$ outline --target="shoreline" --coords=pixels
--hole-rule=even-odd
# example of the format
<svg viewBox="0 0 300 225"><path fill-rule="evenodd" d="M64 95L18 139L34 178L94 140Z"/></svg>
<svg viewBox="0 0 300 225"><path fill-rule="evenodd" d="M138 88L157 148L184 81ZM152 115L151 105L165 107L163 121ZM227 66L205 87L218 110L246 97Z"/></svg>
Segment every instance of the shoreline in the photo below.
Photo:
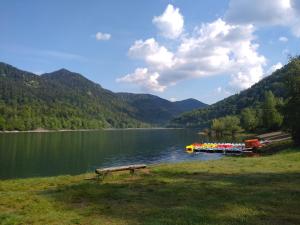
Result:
<svg viewBox="0 0 300 225"><path fill-rule="evenodd" d="M44 129L37 129L35 130L30 130L20 131L16 130L8 131L0 131L0 134L13 133L42 133L59 132L69 132L86 131L98 131L103 129L75 129L77 130L67 129L52 130Z"/></svg>
<svg viewBox="0 0 300 225"><path fill-rule="evenodd" d="M19 133L42 133L61 132L81 132L96 131L100 131L119 130L169 130L182 129L186 129L184 128L170 128L158 127L154 127L152 128L108 128L90 129L60 129L56 130L44 129L40 129L21 131L16 130L8 131L0 131L0 134Z"/></svg>

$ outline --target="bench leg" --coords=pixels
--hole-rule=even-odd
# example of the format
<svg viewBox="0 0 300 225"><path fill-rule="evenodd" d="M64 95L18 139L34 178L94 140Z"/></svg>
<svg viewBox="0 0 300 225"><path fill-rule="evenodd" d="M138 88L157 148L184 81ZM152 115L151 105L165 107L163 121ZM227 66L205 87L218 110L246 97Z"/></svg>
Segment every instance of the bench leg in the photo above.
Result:
<svg viewBox="0 0 300 225"><path fill-rule="evenodd" d="M130 174L133 175L134 173L134 169L130 169Z"/></svg>
<svg viewBox="0 0 300 225"><path fill-rule="evenodd" d="M98 174L97 177L97 181L103 181L105 177L108 173L109 172L103 172L105 173Z"/></svg>

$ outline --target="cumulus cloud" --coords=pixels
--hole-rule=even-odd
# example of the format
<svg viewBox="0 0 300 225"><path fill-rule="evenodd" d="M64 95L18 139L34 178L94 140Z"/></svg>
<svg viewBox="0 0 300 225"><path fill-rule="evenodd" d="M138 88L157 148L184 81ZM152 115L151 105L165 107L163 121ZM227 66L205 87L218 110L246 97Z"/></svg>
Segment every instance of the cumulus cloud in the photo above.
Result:
<svg viewBox="0 0 300 225"><path fill-rule="evenodd" d="M267 70L266 75L270 75L277 70L283 67L283 64L280 62L277 63L273 65Z"/></svg>
<svg viewBox="0 0 300 225"><path fill-rule="evenodd" d="M292 32L295 36L300 37L300 5L299 0L231 0L229 4L229 8L225 15L225 20L231 23L236 24L252 24L260 26L272 26L277 25L290 27Z"/></svg>
<svg viewBox="0 0 300 225"><path fill-rule="evenodd" d="M162 15L154 17L152 21L154 25L158 28L161 34L162 35L167 38L174 39L180 36L180 35L183 31L184 25L184 19L179 10L179 8L175 8L173 5L169 4Z"/></svg>
<svg viewBox="0 0 300 225"><path fill-rule="evenodd" d="M266 61L264 56L260 55L257 51L258 45L254 42L255 38L253 34L255 28L251 25L232 25L227 23L221 19L209 23L203 24L192 33L181 40L175 51L171 51L164 46L160 45L155 39L151 38L144 41L140 40L135 42L129 50L130 57L141 59L148 66L142 70L138 69L132 74L126 75L118 81L135 83L139 80L144 80L138 83L155 91L164 91L166 87L173 85L184 79L226 74L231 74L231 78L230 85L236 90L240 90L249 87L260 80L264 76L263 67Z"/></svg>
<svg viewBox="0 0 300 225"><path fill-rule="evenodd" d="M167 49L166 47L162 46L159 45L154 38L152 38L145 40L146 41L140 40L136 41L133 46L131 46L129 50L129 54L131 57L143 60L151 66L158 69L163 69L172 67L174 64L174 54Z"/></svg>
<svg viewBox="0 0 300 225"><path fill-rule="evenodd" d="M253 42L255 38L253 37L254 28L250 25L231 25L220 19L219 19L211 23L203 24L196 35L183 41L179 49L179 55L185 63L185 67L189 64L188 68L191 69L190 74L196 77L221 74L227 73L232 74L230 84L239 89L250 87L254 83L260 80L263 74L263 66L265 63L265 58L257 53L258 45Z"/></svg>
<svg viewBox="0 0 300 225"><path fill-rule="evenodd" d="M111 34L107 33L97 32L95 36L96 40L101 41L103 41L110 40L111 36Z"/></svg>
<svg viewBox="0 0 300 225"><path fill-rule="evenodd" d="M159 85L158 79L160 75L156 72L148 72L150 71L146 68L137 68L133 73L125 75L124 77L117 79L117 82L126 82L133 83L137 84L142 87L146 90L150 90L159 92L163 92L165 89L167 87L160 84Z"/></svg>

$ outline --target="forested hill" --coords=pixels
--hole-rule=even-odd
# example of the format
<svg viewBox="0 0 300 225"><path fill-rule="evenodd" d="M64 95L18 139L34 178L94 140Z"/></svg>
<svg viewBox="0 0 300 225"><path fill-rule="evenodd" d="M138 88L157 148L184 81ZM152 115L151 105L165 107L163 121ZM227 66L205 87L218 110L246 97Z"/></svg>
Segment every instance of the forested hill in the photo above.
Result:
<svg viewBox="0 0 300 225"><path fill-rule="evenodd" d="M276 71L269 76L266 77L248 89L224 99L206 108L184 113L181 115L175 118L170 122L169 126L174 127L206 127L210 126L212 119L223 117L227 115L239 115L243 109L248 107L252 108L259 107L259 106L263 100L265 92L271 90L276 97L285 99L288 93L286 87L285 83L287 80L288 76L293 75L293 70L294 72L296 66L299 65L300 61L299 57L294 59L282 68Z"/></svg>
<svg viewBox="0 0 300 225"><path fill-rule="evenodd" d="M169 121L175 116L188 111L198 108L202 108L207 106L207 105L197 100L193 99L188 99L181 101L171 102L165 99L160 98L160 97L149 94L142 94L122 93L118 93L118 96L128 103L131 106L136 109L134 115L137 119L153 124L164 124Z"/></svg>
<svg viewBox="0 0 300 225"><path fill-rule="evenodd" d="M143 116L140 112L145 112L142 105L137 105L129 98L126 99L119 94L114 93L87 79L80 74L63 69L50 73L44 74L40 76L32 73L20 70L10 65L4 63L0 63L0 130L30 130L39 128L52 129L77 129L81 128L130 127L146 127L164 124L173 117L184 111L181 105L174 109L174 104L166 100L167 103L171 103L170 107L157 107L158 105L155 100L148 107L156 111L156 114ZM190 106L196 108L203 105L200 102L196 101ZM162 120L159 115L168 114ZM163 100L159 98L155 96L158 102ZM134 94L134 99L139 95ZM185 111L189 111L188 106Z"/></svg>

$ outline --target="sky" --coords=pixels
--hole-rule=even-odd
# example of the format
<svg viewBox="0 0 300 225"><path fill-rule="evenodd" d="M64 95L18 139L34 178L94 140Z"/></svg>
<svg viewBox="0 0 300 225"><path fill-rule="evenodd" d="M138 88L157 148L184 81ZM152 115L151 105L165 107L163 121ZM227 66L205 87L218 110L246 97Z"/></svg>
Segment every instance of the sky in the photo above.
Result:
<svg viewBox="0 0 300 225"><path fill-rule="evenodd" d="M17 0L0 0L0 61L10 64L18 68L38 74L49 72L64 68L81 74L105 88L117 92L150 93L172 101L194 98L209 104L213 103L247 88L286 64L291 56L300 55L300 0L205 0L201 1L187 0L129 0L125 1L109 0L76 0L51 0L46 1L32 0L23 1Z"/></svg>

